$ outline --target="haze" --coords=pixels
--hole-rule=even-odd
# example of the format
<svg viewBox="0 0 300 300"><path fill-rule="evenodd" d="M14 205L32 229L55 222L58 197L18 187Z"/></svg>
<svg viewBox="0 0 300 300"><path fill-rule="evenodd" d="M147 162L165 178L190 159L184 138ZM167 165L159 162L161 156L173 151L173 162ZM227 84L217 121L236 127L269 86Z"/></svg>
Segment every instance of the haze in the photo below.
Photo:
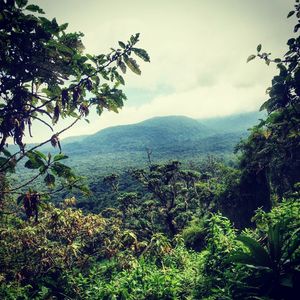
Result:
<svg viewBox="0 0 300 300"><path fill-rule="evenodd" d="M106 112L99 118L94 112L89 117L90 125L83 121L67 132L63 137L94 133L105 127L138 122L151 117L169 115L183 115L195 118L204 118L257 110L267 98L265 91L276 71L274 67L256 61L246 64L247 57L256 51L256 46L261 43L265 51L271 52L275 56L281 56L286 50L286 41L292 33L293 21L286 18L287 13L293 8L293 0L221 0L217 1L205 0L179 0L151 1L119 0L113 1L91 0L87 1L71 0L40 0L31 2L40 5L49 17L56 17L59 23L69 22L68 31L80 31L84 33L85 52L94 54L107 53L110 47L116 46L119 40L126 40L133 34L140 31L141 39L139 47L146 49L151 57L151 64L141 63L142 75L129 74L125 76L126 85L124 90L129 99L120 113ZM34 128L34 143L52 135L44 127ZM65 120L56 130L69 124L71 120Z"/></svg>

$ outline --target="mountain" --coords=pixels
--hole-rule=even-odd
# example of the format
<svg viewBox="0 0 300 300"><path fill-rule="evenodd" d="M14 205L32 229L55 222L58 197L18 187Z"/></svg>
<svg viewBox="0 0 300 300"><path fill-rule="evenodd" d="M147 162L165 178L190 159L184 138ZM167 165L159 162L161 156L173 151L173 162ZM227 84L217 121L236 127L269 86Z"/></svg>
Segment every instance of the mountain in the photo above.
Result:
<svg viewBox="0 0 300 300"><path fill-rule="evenodd" d="M197 121L197 120L182 116L171 116L167 117L157 117L135 124L111 127L104 129L77 142L81 152L84 148L90 152L101 152L140 151L145 151L146 148L170 148L180 146L182 143L187 144L195 140L207 137L211 134L211 130ZM70 149L70 146L76 151L76 147L73 143L72 145L67 145L67 149Z"/></svg>
<svg viewBox="0 0 300 300"><path fill-rule="evenodd" d="M215 132L194 119L182 116L168 116L166 117L156 117L136 124L110 127L102 130L81 140L76 140L72 143L69 143L64 146L64 151L74 154L87 153L99 153L134 152L145 152L145 149L150 148L159 152L176 152L176 151L194 147L194 143L210 136Z"/></svg>
<svg viewBox="0 0 300 300"><path fill-rule="evenodd" d="M70 156L70 161L72 165L82 165L89 166L89 169L95 169L95 162L102 166L117 166L145 163L147 158L146 151L147 147L152 150L155 161L171 159L193 159L201 157L209 153L220 155L231 155L235 146L241 138L247 136L247 129L255 124L260 117L258 112L219 118L215 118L198 120L183 116L177 116L155 117L135 124L111 127L101 130L93 135L74 137L63 141L63 151Z"/></svg>
<svg viewBox="0 0 300 300"><path fill-rule="evenodd" d="M233 151L236 144L244 137L248 135L247 128L255 125L260 117L259 113L253 113L226 117L197 120L182 116L155 117L135 124L111 127L102 130L92 135L73 137L65 139L61 142L63 153L70 157L64 162L73 167L76 174L86 176L88 182L94 192L94 199L101 199L99 192L103 176L115 172L126 175L125 171L131 168L140 168L145 166L148 160L147 153L147 148L152 150L151 159L154 163L170 160L180 160L184 162L197 162L208 154L224 157L229 160L233 158ZM59 150L49 146L44 146L41 151L45 153L49 151L56 154ZM15 180L21 180L26 177L32 177L31 170L23 168L24 177ZM66 197L66 195L57 194L57 199ZM81 200L80 195L75 195Z"/></svg>
<svg viewBox="0 0 300 300"><path fill-rule="evenodd" d="M256 112L251 112L231 115L222 117L218 117L203 119L199 119L199 122L203 123L207 127L220 133L239 132L243 132L247 131L247 129L251 128L253 125L258 124L259 120L265 117L265 113L261 112L258 112L254 111Z"/></svg>
<svg viewBox="0 0 300 300"><path fill-rule="evenodd" d="M81 135L79 136L73 136L64 138L62 141L64 144L74 143L79 142L86 138L89 135Z"/></svg>
<svg viewBox="0 0 300 300"><path fill-rule="evenodd" d="M135 124L111 127L102 130L92 135L80 136L67 138L62 141L63 152L69 156L68 163L79 170L83 174L87 174L95 172L100 173L111 172L115 169L122 169L126 167L139 166L147 162L147 148L152 150L152 160L156 162L172 159L195 161L209 153L222 156L231 157L235 146L242 138L248 135L247 129L258 123L258 119L262 117L262 113L252 112L254 113L241 114L218 118L203 119L198 120L183 116L176 116L156 117ZM58 152L54 149L49 146L44 146L40 151L47 152ZM83 169L88 172L82 172Z"/></svg>

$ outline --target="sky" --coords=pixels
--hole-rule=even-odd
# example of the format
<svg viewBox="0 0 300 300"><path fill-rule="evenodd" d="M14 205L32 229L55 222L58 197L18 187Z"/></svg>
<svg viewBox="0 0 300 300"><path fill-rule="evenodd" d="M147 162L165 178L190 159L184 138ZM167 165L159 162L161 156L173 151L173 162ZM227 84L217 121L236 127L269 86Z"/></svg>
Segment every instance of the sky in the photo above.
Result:
<svg viewBox="0 0 300 300"><path fill-rule="evenodd" d="M35 0L29 1L42 7L49 18L56 17L58 23L69 23L68 32L80 31L85 34L83 41L86 53L94 54L107 53L111 47L117 47L119 39L125 41L134 33L140 32L140 40L138 47L146 49L151 58L151 64L140 61L142 75L126 74L124 91L128 99L120 113L106 112L100 117L93 113L89 114L90 124L82 121L66 132L63 137L94 133L106 127L134 123L156 116L175 115L183 115L197 119L227 115L258 110L261 104L267 99L266 90L276 72L275 66L267 66L261 61L245 62L248 56L256 52L256 46L261 43L264 51L269 52L276 57L282 56L286 51L286 41L292 34L294 20L285 18L294 5L294 0L129 0L116 0L112 1L94 0ZM52 135L41 125L34 128L34 138L29 141L37 142ZM55 128L58 130L69 124L72 120L67 120Z"/></svg>

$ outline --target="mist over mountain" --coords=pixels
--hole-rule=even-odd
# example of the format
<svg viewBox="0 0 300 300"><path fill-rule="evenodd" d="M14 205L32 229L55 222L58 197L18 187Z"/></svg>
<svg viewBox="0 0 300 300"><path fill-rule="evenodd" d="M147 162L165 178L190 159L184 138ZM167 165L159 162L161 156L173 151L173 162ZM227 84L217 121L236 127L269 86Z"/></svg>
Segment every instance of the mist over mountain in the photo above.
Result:
<svg viewBox="0 0 300 300"><path fill-rule="evenodd" d="M247 113L235 114L233 115L218 117L203 119L199 119L199 121L206 125L206 126L212 130L215 130L219 132L241 132L246 131L254 125L258 123L259 119L261 119L265 117L267 115L263 112L249 112Z"/></svg>
<svg viewBox="0 0 300 300"><path fill-rule="evenodd" d="M247 134L247 129L257 123L261 115L255 111L251 113L241 114L227 117L198 120L183 116L175 116L155 117L136 124L117 126L104 129L90 136L82 136L69 138L62 141L64 152L74 155L84 153L94 154L133 151L144 151L149 148L162 154L169 154L181 152L184 156L185 152L214 152L218 153L225 152L232 152L234 146L241 138Z"/></svg>

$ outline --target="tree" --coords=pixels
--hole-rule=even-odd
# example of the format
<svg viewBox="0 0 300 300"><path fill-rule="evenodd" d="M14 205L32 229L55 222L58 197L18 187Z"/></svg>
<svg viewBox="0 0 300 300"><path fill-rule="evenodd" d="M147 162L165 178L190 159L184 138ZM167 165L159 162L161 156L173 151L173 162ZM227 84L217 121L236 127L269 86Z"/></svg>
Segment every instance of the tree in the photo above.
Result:
<svg viewBox="0 0 300 300"><path fill-rule="evenodd" d="M248 139L238 146L242 154L240 166L246 179L252 177L252 182L257 181L264 185L264 191L270 190L280 201L284 195L284 193L294 189L294 184L300 181L300 36L290 38L287 42L288 50L283 58L271 58L271 53L262 52L262 45L257 45L257 54L249 56L248 61L252 60L256 57L263 60L268 65L272 63L276 64L280 73L272 79L272 86L267 89L269 99L261 106L261 110L266 110L268 114L266 119L261 121L258 125L254 127ZM296 0L295 9L288 14L288 18L294 16L297 18L297 23L294 28L294 33L297 33L300 27L300 9L299 0ZM269 200L265 199L265 203L255 203L254 209L262 205L269 209L271 205L269 196ZM252 190L257 190L254 185Z"/></svg>
<svg viewBox="0 0 300 300"><path fill-rule="evenodd" d="M44 176L44 180L49 187L54 187L56 175L65 178L69 185L77 185L77 178L69 168L59 161L67 157L62 154L48 157L35 149L49 142L62 151L59 139L59 135L67 130L80 120L87 117L91 109L95 108L99 116L106 109L117 113L127 98L120 88L125 82L120 72L125 73L128 68L136 74L141 75L139 64L131 57L133 53L144 61L149 62L150 58L145 50L135 47L139 39L139 34L132 35L127 43L119 41L119 47L111 50L108 54L92 55L84 54L84 47L81 40L83 33L70 33L66 31L68 24L59 25L55 18L50 20L43 16L44 11L36 5L28 4L26 0L0 0L0 97L0 154L0 173L13 172L17 163L24 158L29 158L24 166L30 169L38 170L38 174L18 187L11 188L9 192L17 191L21 188L26 187L34 180L40 176ZM32 125L38 123L52 131L50 138L31 148L26 147L24 140L26 132L32 138ZM71 119L71 124L57 133L52 127L64 118ZM10 137L19 148L19 152L12 154L8 151L6 144Z"/></svg>
<svg viewBox="0 0 300 300"><path fill-rule="evenodd" d="M173 161L161 165L155 164L149 166L149 171L145 170L134 170L132 174L137 179L145 186L152 195L154 202L149 203L152 207L156 207L155 211L159 212L159 216L156 218L158 223L163 220L163 227L165 227L167 232L173 236L177 233L180 228L181 230L191 218L193 212L200 206L196 187L196 183L199 179L200 175L198 172L190 170L182 170L178 161Z"/></svg>

